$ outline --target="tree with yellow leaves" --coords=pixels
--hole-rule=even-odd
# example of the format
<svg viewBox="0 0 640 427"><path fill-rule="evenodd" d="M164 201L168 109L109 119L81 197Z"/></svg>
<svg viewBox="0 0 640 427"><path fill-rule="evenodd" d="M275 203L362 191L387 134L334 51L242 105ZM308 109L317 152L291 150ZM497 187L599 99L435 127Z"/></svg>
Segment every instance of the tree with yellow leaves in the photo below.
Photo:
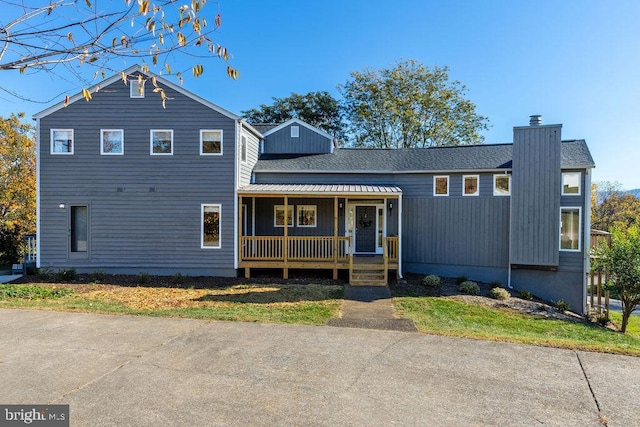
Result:
<svg viewBox="0 0 640 427"><path fill-rule="evenodd" d="M34 128L30 125L20 121L25 115L21 113L17 115L13 114L8 118L0 117L0 264L9 264L17 262L20 256L23 245L23 237L27 234L35 233L36 223L36 163L34 135Z"/></svg>

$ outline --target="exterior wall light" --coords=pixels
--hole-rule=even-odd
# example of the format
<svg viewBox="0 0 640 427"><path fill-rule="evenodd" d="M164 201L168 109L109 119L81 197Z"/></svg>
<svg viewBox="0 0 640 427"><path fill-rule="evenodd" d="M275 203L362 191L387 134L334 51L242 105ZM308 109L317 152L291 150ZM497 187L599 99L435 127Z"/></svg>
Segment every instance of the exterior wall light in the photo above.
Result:
<svg viewBox="0 0 640 427"><path fill-rule="evenodd" d="M60 203L59 206L60 209L63 209L67 206L63 203Z"/></svg>

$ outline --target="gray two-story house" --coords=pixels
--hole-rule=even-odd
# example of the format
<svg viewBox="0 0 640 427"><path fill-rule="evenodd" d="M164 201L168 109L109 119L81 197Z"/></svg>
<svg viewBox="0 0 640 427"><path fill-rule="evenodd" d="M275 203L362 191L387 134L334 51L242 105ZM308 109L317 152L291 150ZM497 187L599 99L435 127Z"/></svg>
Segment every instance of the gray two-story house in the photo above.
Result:
<svg viewBox="0 0 640 427"><path fill-rule="evenodd" d="M87 272L102 270L106 272L235 276L240 272L249 277L253 268L281 269L286 278L290 269L330 269L336 278L341 270L348 271L351 283L388 282L388 271L461 276L483 281L501 281L505 286L527 290L545 299L567 301L575 311L585 311L585 279L589 266L590 176L594 163L584 140L561 141L561 125L542 125L539 116L532 116L529 126L514 127L514 143L504 144L397 150L336 148L332 136L297 119L276 125L248 124L238 116L163 79L133 67L123 73L91 89L93 99L86 103L82 95L38 113L38 266L58 269L71 268ZM152 90L161 87L168 99L165 109Z"/></svg>

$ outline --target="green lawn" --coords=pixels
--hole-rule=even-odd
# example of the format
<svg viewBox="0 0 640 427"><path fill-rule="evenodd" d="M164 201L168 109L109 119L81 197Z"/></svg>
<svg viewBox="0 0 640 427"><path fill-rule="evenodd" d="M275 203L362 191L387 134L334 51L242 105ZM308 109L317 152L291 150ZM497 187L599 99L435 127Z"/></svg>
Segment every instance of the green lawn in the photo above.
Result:
<svg viewBox="0 0 640 427"><path fill-rule="evenodd" d="M413 319L420 331L425 333L527 344L633 355L640 356L640 318L633 316L625 335L594 325L586 325L582 323L544 318L519 313L509 310L492 308L440 297L417 296L400 296L394 298L394 305L398 313L404 317ZM616 313L612 313L612 320L619 322L621 317Z"/></svg>

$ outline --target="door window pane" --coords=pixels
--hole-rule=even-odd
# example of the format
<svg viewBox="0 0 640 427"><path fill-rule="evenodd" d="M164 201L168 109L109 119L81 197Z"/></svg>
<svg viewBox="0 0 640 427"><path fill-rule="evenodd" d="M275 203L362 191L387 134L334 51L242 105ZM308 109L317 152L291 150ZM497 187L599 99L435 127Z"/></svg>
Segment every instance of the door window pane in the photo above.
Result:
<svg viewBox="0 0 640 427"><path fill-rule="evenodd" d="M88 206L71 206L71 252L88 252Z"/></svg>

